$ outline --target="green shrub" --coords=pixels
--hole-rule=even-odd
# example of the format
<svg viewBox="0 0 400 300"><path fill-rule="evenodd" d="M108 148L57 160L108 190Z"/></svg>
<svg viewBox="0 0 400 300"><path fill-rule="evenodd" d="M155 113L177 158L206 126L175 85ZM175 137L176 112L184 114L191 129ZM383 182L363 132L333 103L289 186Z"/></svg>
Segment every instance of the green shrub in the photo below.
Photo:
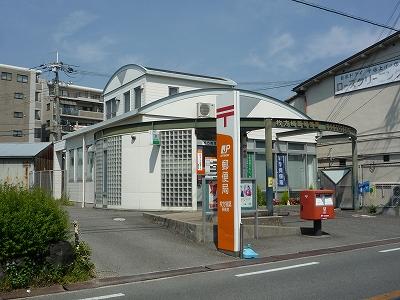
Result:
<svg viewBox="0 0 400 300"><path fill-rule="evenodd" d="M48 247L49 243L68 239L69 235L69 223L67 214L59 206L53 199L53 198L43 191L38 189L32 190L28 190L21 187L8 185L0 185L0 211L1 215L0 220L0 263L4 265L4 263L23 258L28 258L34 261L45 253Z"/></svg>
<svg viewBox="0 0 400 300"><path fill-rule="evenodd" d="M74 249L74 261L69 265L57 267L45 261L49 245L59 241L67 241L70 237L68 215L52 197L42 190L28 190L21 187L8 185L0 185L0 266L6 274L0 281L0 291L5 291L17 288L32 286L44 286L55 283L76 282L89 279L94 277L94 266L90 259L91 250L86 243L81 242L79 247Z"/></svg>
<svg viewBox="0 0 400 300"><path fill-rule="evenodd" d="M377 211L377 206L376 206L372 204L368 206L367 209L369 214L375 214Z"/></svg>
<svg viewBox="0 0 400 300"><path fill-rule="evenodd" d="M70 283L74 282L85 281L95 277L95 268L93 264L90 259L91 254L91 250L88 244L84 242L80 242L79 247L75 248L75 260L69 269L68 273L66 275L63 279L64 283Z"/></svg>
<svg viewBox="0 0 400 300"><path fill-rule="evenodd" d="M258 207L262 206L266 206L266 203L265 194L261 189L259 185L257 185L256 193L257 195L257 205Z"/></svg>
<svg viewBox="0 0 400 300"><path fill-rule="evenodd" d="M70 201L70 198L68 194L67 193L63 193L61 196L61 198L55 200L61 205L64 206L73 206L75 205L74 202Z"/></svg>
<svg viewBox="0 0 400 300"><path fill-rule="evenodd" d="M280 205L287 205L289 200L289 193L288 191L284 191L282 194L280 201Z"/></svg>

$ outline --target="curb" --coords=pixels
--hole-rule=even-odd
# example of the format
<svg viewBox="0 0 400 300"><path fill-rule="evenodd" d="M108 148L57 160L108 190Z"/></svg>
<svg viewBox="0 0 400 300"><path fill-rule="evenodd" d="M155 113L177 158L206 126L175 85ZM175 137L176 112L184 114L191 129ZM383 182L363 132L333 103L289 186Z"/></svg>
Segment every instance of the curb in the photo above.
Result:
<svg viewBox="0 0 400 300"><path fill-rule="evenodd" d="M235 260L230 262L218 263L209 265L169 270L140 274L127 276L113 277L99 279L95 279L85 282L62 285L54 285L49 287L39 288L32 288L29 294L26 289L21 289L6 293L0 293L0 300L12 299L36 296L59 293L69 291L75 291L94 288L117 285L136 282L140 282L152 280L186 275L235 268L235 267L248 266L288 260L343 252L391 244L400 243L400 237L381 240L333 247L321 249L304 251L300 252L265 257L248 260Z"/></svg>

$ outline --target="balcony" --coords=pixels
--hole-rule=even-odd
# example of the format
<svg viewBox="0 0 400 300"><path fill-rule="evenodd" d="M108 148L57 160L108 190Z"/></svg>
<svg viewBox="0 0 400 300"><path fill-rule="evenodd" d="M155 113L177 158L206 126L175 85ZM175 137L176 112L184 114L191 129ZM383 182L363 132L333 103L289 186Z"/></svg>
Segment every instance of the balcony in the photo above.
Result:
<svg viewBox="0 0 400 300"><path fill-rule="evenodd" d="M61 115L63 115L69 117L75 117L85 119L103 120L103 113L101 112L86 111L77 109L77 108L64 107L62 108L61 109Z"/></svg>

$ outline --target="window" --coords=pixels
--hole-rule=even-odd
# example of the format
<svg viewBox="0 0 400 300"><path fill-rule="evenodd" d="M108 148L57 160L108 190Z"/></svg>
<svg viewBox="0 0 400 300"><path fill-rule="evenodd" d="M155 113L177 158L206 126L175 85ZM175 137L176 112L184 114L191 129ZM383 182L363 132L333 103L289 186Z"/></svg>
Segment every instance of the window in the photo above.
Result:
<svg viewBox="0 0 400 300"><path fill-rule="evenodd" d="M34 138L41 138L41 128L34 128Z"/></svg>
<svg viewBox="0 0 400 300"><path fill-rule="evenodd" d="M61 90L61 96L69 97L68 96L68 91L66 90Z"/></svg>
<svg viewBox="0 0 400 300"><path fill-rule="evenodd" d="M10 81L12 80L12 74L7 72L1 72L1 80L5 80Z"/></svg>
<svg viewBox="0 0 400 300"><path fill-rule="evenodd" d="M390 155L383 155L383 162L389 162L390 160Z"/></svg>
<svg viewBox="0 0 400 300"><path fill-rule="evenodd" d="M17 82L26 83L28 82L28 76L26 75L17 74Z"/></svg>
<svg viewBox="0 0 400 300"><path fill-rule="evenodd" d="M23 136L22 131L23 130L13 130L13 137L22 137Z"/></svg>
<svg viewBox="0 0 400 300"><path fill-rule="evenodd" d="M14 118L23 118L23 112L14 112Z"/></svg>
<svg viewBox="0 0 400 300"><path fill-rule="evenodd" d="M41 120L40 110L35 110L35 120Z"/></svg>
<svg viewBox="0 0 400 300"><path fill-rule="evenodd" d="M262 141L256 140L255 144L256 142L256 148L266 149L265 148L265 141Z"/></svg>
<svg viewBox="0 0 400 300"><path fill-rule="evenodd" d="M50 107L51 107L49 102L48 104L47 102L46 109L48 111L50 111Z"/></svg>
<svg viewBox="0 0 400 300"><path fill-rule="evenodd" d="M129 91L125 93L124 94L124 112L129 112L130 110L130 91Z"/></svg>
<svg viewBox="0 0 400 300"><path fill-rule="evenodd" d="M135 109L137 109L141 107L141 103L142 89L141 87L138 87L134 89L135 95Z"/></svg>
<svg viewBox="0 0 400 300"><path fill-rule="evenodd" d="M114 98L106 102L106 119L108 119L116 116L117 108L117 102L116 98Z"/></svg>
<svg viewBox="0 0 400 300"><path fill-rule="evenodd" d="M169 89L169 93L170 97L172 95L178 94L179 93L179 89L178 87L174 87L170 86Z"/></svg>
<svg viewBox="0 0 400 300"><path fill-rule="evenodd" d="M346 166L346 159L339 159L339 166L343 167Z"/></svg>
<svg viewBox="0 0 400 300"><path fill-rule="evenodd" d="M14 98L17 99L23 99L24 98L24 94L23 93L15 92L14 94Z"/></svg>
<svg viewBox="0 0 400 300"><path fill-rule="evenodd" d="M81 147L77 149L77 159L76 176L76 180L78 181L82 181L83 175L83 148Z"/></svg>
<svg viewBox="0 0 400 300"><path fill-rule="evenodd" d="M75 165L74 160L74 150L69 150L69 157L68 172L68 176L69 182L73 182L74 180L74 169Z"/></svg>
<svg viewBox="0 0 400 300"><path fill-rule="evenodd" d="M94 152L92 151L88 151L87 154L87 163L86 176L86 180L88 181L92 181L93 179L94 161Z"/></svg>
<svg viewBox="0 0 400 300"><path fill-rule="evenodd" d="M88 92L85 92L81 91L78 93L78 97L84 98L88 98Z"/></svg>
<svg viewBox="0 0 400 300"><path fill-rule="evenodd" d="M306 188L306 184L305 161L305 155L303 154L289 154L288 156L287 169L288 180L288 184L291 189L304 189Z"/></svg>
<svg viewBox="0 0 400 300"><path fill-rule="evenodd" d="M296 143L288 143L288 150L304 150L304 144Z"/></svg>
<svg viewBox="0 0 400 300"><path fill-rule="evenodd" d="M47 120L46 122L46 126L49 127L50 127L50 123L51 125L50 120Z"/></svg>
<svg viewBox="0 0 400 300"><path fill-rule="evenodd" d="M35 92L35 101L40 101L40 92Z"/></svg>

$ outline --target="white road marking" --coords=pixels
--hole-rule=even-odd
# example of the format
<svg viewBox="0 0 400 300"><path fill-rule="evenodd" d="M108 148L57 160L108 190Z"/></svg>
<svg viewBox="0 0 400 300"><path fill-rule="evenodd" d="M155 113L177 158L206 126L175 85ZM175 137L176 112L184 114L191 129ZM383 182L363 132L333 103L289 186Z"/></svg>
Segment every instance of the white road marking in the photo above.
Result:
<svg viewBox="0 0 400 300"><path fill-rule="evenodd" d="M116 294L113 294L101 296L94 297L88 298L79 299L82 300L97 300L113 298L126 296L124 295L126 294L120 293Z"/></svg>
<svg viewBox="0 0 400 300"><path fill-rule="evenodd" d="M314 265L319 264L319 262L311 262L309 263L299 264L290 266L277 268L266 270L259 271L246 273L238 274L234 276L238 277L241 277L254 275L273 272L284 270L292 269L297 268Z"/></svg>
<svg viewBox="0 0 400 300"><path fill-rule="evenodd" d="M378 252L383 253L389 252L396 251L400 250L400 248L394 248L392 249L382 250Z"/></svg>

